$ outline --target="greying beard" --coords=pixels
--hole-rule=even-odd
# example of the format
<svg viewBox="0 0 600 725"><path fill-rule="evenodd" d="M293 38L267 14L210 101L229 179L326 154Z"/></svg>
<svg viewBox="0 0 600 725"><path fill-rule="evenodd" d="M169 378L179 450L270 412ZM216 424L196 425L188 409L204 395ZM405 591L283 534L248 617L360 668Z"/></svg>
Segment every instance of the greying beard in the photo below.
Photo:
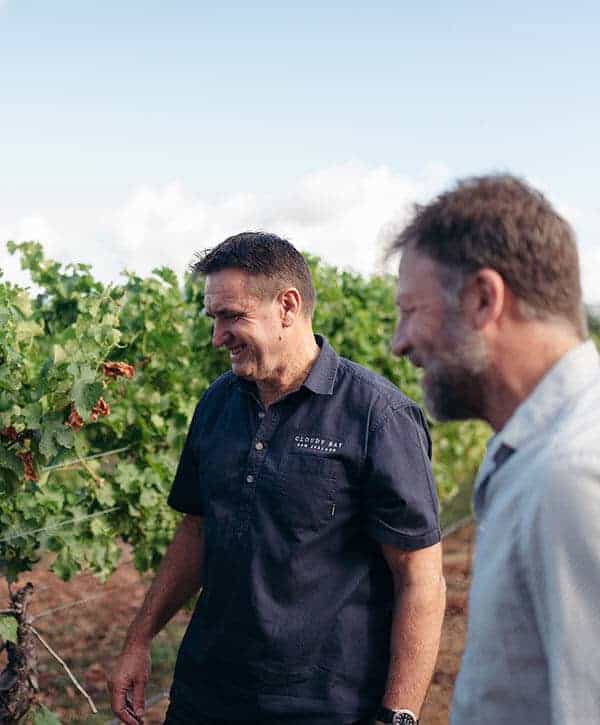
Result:
<svg viewBox="0 0 600 725"><path fill-rule="evenodd" d="M484 408L484 388L480 375L474 375L464 370L456 370L451 374L432 378L425 392L425 403L432 416L440 422L456 420L464 420L474 418L481 418Z"/></svg>
<svg viewBox="0 0 600 725"><path fill-rule="evenodd" d="M444 325L446 332L446 350L438 365L438 370L429 370L429 383L425 391L425 403L432 416L440 421L463 420L473 418L481 418L485 407L485 397L486 387L484 375L488 360L487 350L481 336L466 326L459 312L452 310L447 313Z"/></svg>

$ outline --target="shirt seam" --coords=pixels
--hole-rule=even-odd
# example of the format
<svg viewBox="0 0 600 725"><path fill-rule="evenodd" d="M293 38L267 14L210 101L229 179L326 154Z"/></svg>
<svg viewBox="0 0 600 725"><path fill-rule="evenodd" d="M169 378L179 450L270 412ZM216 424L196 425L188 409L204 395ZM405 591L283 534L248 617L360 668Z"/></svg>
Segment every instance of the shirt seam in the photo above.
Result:
<svg viewBox="0 0 600 725"><path fill-rule="evenodd" d="M384 401L384 407L376 422L369 426L369 433L375 432L389 417L393 412L407 408L414 407L418 407L417 403L403 393L403 391L395 386L390 382L391 389L389 390L377 379L373 380L369 377L362 374L360 368L356 369L346 358L339 357L338 373L341 366L353 379L365 384L377 396L374 402ZM373 375L377 374L370 371Z"/></svg>
<svg viewBox="0 0 600 725"><path fill-rule="evenodd" d="M437 509L437 502L434 495L434 491L436 484L431 465L426 465L426 460L430 461L429 456L423 452L417 429L413 434L416 438L415 442L421 453L421 459L422 472L429 483L428 487L429 500L434 509ZM400 401L394 401L387 406L385 415L382 414L379 424L370 430L370 433L374 434L384 427L387 422L391 419L394 413L403 412L408 409L420 409L418 405L411 401L405 404ZM408 421L413 424L416 429L420 424L415 420ZM424 432L428 434L426 428L421 426Z"/></svg>
<svg viewBox="0 0 600 725"><path fill-rule="evenodd" d="M402 412L408 409L419 407L414 402L410 401L402 402L404 401L387 401L387 404L380 414L376 422L371 425L369 429L369 433L375 433L385 426L395 413ZM418 425L416 421L413 421L415 425Z"/></svg>

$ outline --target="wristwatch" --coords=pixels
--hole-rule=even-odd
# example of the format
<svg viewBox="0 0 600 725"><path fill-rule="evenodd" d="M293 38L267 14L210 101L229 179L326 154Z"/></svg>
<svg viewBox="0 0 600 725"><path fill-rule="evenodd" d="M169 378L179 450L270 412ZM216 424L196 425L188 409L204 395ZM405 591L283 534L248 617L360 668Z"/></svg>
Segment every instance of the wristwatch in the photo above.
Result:
<svg viewBox="0 0 600 725"><path fill-rule="evenodd" d="M377 713L377 720L383 723L389 723L393 725L418 725L418 721L415 714L411 711L407 709L393 710L387 708L381 705Z"/></svg>

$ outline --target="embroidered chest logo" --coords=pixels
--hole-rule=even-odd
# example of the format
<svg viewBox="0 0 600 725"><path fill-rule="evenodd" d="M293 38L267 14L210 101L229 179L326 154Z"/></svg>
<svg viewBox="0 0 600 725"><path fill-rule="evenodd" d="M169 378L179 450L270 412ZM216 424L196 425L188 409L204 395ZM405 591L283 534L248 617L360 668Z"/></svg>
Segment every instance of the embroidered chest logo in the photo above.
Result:
<svg viewBox="0 0 600 725"><path fill-rule="evenodd" d="M327 453L333 453L341 449L343 445L342 441L320 436L299 434L294 437L294 445L296 449L304 449Z"/></svg>

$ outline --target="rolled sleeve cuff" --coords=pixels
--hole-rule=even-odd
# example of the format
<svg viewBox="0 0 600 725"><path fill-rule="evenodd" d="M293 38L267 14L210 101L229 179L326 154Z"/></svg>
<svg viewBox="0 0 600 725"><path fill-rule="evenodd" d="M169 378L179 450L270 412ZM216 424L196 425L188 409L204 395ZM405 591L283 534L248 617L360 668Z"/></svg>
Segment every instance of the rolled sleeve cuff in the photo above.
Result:
<svg viewBox="0 0 600 725"><path fill-rule="evenodd" d="M441 541L441 530L437 527L429 531L417 534L408 534L393 527L379 519L372 519L367 522L367 533L379 543L392 546L404 550L416 550L435 545Z"/></svg>
<svg viewBox="0 0 600 725"><path fill-rule="evenodd" d="M177 497L170 494L167 500L167 504L173 509L181 513L197 516L204 516L204 511L202 506L179 500Z"/></svg>

